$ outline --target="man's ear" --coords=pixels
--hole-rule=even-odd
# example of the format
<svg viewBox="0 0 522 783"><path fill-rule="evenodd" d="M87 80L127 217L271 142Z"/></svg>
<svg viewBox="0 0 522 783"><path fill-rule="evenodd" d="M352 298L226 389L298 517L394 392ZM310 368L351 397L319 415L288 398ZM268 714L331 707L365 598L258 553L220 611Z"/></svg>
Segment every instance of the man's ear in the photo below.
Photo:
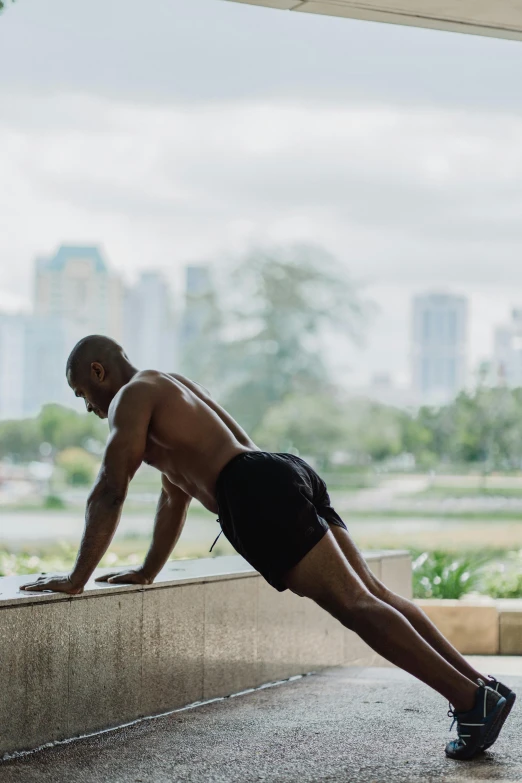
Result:
<svg viewBox="0 0 522 783"><path fill-rule="evenodd" d="M106 374L103 366L98 362L91 362L91 373L94 379L101 383L104 379Z"/></svg>

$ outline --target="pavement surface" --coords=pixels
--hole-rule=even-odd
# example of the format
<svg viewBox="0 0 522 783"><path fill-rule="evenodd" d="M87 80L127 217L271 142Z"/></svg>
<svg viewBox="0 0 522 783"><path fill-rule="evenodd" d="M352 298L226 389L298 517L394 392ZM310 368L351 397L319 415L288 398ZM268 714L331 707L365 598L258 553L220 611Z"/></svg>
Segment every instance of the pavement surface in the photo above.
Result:
<svg viewBox="0 0 522 783"><path fill-rule="evenodd" d="M522 781L522 709L517 702L496 745L473 762L456 762L445 758L444 747L450 736L446 701L422 684L396 668L362 668L348 667L331 669L271 687L224 699L99 735L59 745L0 763L0 783L135 783L252 783L333 783L456 782L501 781L508 783ZM503 680L522 693L522 675L502 674ZM503 673L492 664L485 673ZM488 659L491 664L502 659Z"/></svg>

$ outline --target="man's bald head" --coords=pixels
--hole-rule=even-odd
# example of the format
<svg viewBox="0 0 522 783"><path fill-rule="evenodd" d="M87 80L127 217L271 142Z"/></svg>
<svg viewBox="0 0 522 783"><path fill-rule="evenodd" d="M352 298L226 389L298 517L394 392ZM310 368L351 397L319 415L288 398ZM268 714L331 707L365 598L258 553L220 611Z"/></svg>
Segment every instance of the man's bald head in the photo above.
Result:
<svg viewBox="0 0 522 783"><path fill-rule="evenodd" d="M77 397L84 398L88 412L93 411L102 418L106 417L110 403L122 386L126 384L137 371L130 363L122 348L116 341L101 335L91 335L79 341L73 349L68 359L66 369L67 380Z"/></svg>
<svg viewBox="0 0 522 783"><path fill-rule="evenodd" d="M67 361L66 372L67 376L71 377L75 380L82 380L89 377L92 363L96 362L100 364L108 371L122 362L126 360L122 347L115 341L110 338L100 335L90 335L80 340L75 346L71 352Z"/></svg>

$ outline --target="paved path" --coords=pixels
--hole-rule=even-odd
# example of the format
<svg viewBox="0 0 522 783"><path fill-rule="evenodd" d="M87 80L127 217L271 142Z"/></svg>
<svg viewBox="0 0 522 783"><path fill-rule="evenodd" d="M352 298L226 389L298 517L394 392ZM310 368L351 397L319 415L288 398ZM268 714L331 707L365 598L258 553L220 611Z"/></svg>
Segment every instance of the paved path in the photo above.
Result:
<svg viewBox="0 0 522 783"><path fill-rule="evenodd" d="M474 783L478 781L522 782L522 710L515 708L495 747L476 761L464 763L446 759L443 752L450 724L445 701L414 679L394 668L338 668L266 689L212 703L108 733L48 749L18 759L0 763L1 783L240 783L431 783ZM522 676L507 675L503 679L522 690Z"/></svg>

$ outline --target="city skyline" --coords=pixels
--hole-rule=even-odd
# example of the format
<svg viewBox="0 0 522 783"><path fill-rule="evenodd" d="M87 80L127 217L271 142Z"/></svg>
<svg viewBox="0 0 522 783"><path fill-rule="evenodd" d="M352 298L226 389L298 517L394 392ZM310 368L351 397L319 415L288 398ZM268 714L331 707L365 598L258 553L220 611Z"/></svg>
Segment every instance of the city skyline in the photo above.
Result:
<svg viewBox="0 0 522 783"><path fill-rule="evenodd" d="M368 286L362 289L363 296L377 305L377 310L368 322L368 333L362 346L350 344L343 338L340 344L343 352L341 356L336 348L332 350L333 365L340 380L346 386L367 385L373 377L382 373L392 375L395 383L404 388L410 385L411 352L410 337L411 303L416 295L428 292L450 293L467 297L469 304L469 333L468 348L469 370L471 374L475 373L482 362L490 359L495 350L495 333L508 321L513 310L522 305L522 287L519 298L510 288L499 286L495 292L488 286L476 287L472 290L456 285L415 286L402 284L401 286ZM184 290L186 267L192 265L188 262L174 269L153 265L134 270L131 277L110 256L110 268L120 276L125 286L130 287L138 285L142 275L148 271L162 274L168 282L174 298L181 302ZM31 312L32 299L29 294L23 302L16 300L8 306L0 300L0 313L16 314ZM219 259L209 259L203 265L213 268L219 264ZM88 243L99 249L109 259L109 255L103 251L103 242ZM366 363L361 371L361 358Z"/></svg>
<svg viewBox="0 0 522 783"><path fill-rule="evenodd" d="M98 332L110 335L121 342L137 366L170 371L178 367L182 347L206 317L201 308L204 303L200 298L211 286L211 266L185 264L182 290L174 293L164 273L148 267L138 272L138 277L130 284L99 246L62 245L49 256L40 254L34 261L33 307L10 317L0 307L0 352L8 355L0 358L0 418L7 410L33 412L45 401L70 402L64 379L51 377L48 367L63 363L74 343L87 333ZM399 406L448 401L456 389L472 386L479 366L470 363L468 297L441 288L417 290L410 294L406 309L408 324L403 341L396 344L396 350L408 356L409 364L403 376L380 365L363 377L352 372L349 353L356 351L347 335L335 335L340 351L332 344L330 359L336 380L348 390ZM520 332L520 310L515 309L511 314L506 312L489 336L491 351L483 345L481 360L490 363L489 382L519 382L522 375L518 342ZM453 349L444 335L446 327L436 328L436 343L422 348L422 327L412 321L417 306L432 308L433 301L450 302L463 309L459 319L461 336ZM419 385L415 362L415 353L432 363L436 373L441 360L454 364L455 380L429 389ZM23 382L25 369L33 362L39 369L33 371L43 379L40 384ZM19 363L20 378L15 382L6 372L6 363ZM57 345L53 362L46 361L46 347L51 343ZM27 350L34 359L28 362Z"/></svg>
<svg viewBox="0 0 522 783"><path fill-rule="evenodd" d="M174 368L181 343L175 329L176 319L168 283L159 272L148 269L132 284L126 284L97 246L61 245L51 256L37 256L34 265L34 280L32 306L25 312L12 315L0 312L0 419L34 416L44 404L52 402L80 409L84 403L74 399L65 379L66 360L74 345L87 334L104 334L123 344L133 362L168 372Z"/></svg>
<svg viewBox="0 0 522 783"><path fill-rule="evenodd" d="M173 5L151 0L146 12L133 0L114 0L110 10L99 0L82 10L64 0L29 1L11 6L0 27L0 67L10 77L0 84L0 150L3 184L0 208L8 229L0 233L0 305L17 305L29 299L32 259L41 252L49 253L64 240L101 244L115 266L129 279L148 266L166 271L175 290L180 290L184 263L219 263L252 247L314 242L336 256L380 307L363 351L351 350L338 370L352 381L388 370L405 380L410 365L407 345L409 300L416 291L446 287L471 299L470 350L472 366L492 351L492 332L522 300L520 204L522 200L522 107L515 97L522 77L522 48L513 42L296 14L275 13L268 9L209 0Z"/></svg>

